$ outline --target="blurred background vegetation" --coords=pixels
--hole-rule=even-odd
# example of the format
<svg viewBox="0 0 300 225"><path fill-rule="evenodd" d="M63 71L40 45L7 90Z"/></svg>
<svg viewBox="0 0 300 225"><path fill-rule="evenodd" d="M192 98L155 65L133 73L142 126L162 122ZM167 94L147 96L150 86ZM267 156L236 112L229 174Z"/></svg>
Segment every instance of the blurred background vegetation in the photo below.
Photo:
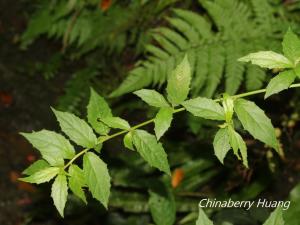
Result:
<svg viewBox="0 0 300 225"><path fill-rule="evenodd" d="M254 200L262 197L272 200L292 200L291 208L283 214L288 225L298 225L300 209L300 173L299 90L289 90L265 102L260 95L254 99L270 116L277 130L282 149L282 155L275 154L272 150L250 138L246 140L249 150L249 161L250 169L246 169L231 155L226 158L225 165L221 165L214 155L211 142L217 129L216 124L191 117L184 113L175 116L176 123L163 139L173 173L172 177L167 177L150 167L137 155L122 148L117 139L104 146L103 154L111 172L113 188L108 211L91 199L87 206L72 195L67 206L65 219L61 219L52 205L49 186L43 185L39 188L16 181L23 169L39 157L29 144L17 133L43 129L57 129L55 119L50 110L51 106L83 116L91 87L108 99L115 113L135 124L152 117L155 113L129 92L145 87L163 88L169 73L186 52L191 57L194 74L192 92L194 96L215 97L226 91L230 94L261 88L277 71L267 73L257 67L238 63L236 59L250 52L261 50L279 51L283 35L290 26L300 35L300 1L296 0L105 0L23 0L14 1L0 0L0 183L0 225L56 225L61 224L84 225L142 225L149 224L168 225L173 223L162 219L176 207L176 218L174 224L183 225L195 224L199 200L205 197L221 199ZM207 209L208 213L217 225L259 225L268 217L271 209L253 209L249 211L241 209ZM149 206L157 209L161 214L158 218L152 218Z"/></svg>

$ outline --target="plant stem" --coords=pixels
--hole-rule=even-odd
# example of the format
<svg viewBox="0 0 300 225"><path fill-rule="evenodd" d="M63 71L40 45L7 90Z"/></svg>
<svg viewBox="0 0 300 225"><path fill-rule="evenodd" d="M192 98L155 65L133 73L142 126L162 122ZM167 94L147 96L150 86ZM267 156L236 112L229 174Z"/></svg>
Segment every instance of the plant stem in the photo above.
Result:
<svg viewBox="0 0 300 225"><path fill-rule="evenodd" d="M64 167L64 170L70 166L74 161L82 155L86 153L86 152L90 150L88 149L89 148L85 149L76 154Z"/></svg>
<svg viewBox="0 0 300 225"><path fill-rule="evenodd" d="M107 136L102 139L103 140L100 139L101 137L98 138L98 142L99 141L102 143L106 141L116 137L124 134L131 131L135 130L139 128L147 125L154 122L154 118L151 119L146 121L132 127L128 130L123 130ZM261 89L257 90L244 93L231 96L232 97L235 99L245 97L254 95L267 92L266 91L266 89ZM78 158L85 153L91 149L84 149L73 157L64 167L64 169L65 169L69 166ZM183 107L181 107L179 108L174 110L174 114L177 113L187 110ZM293 84L288 88L298 88L300 87L300 83L296 83L298 84ZM217 98L219 99L214 99L215 102L221 102L223 98Z"/></svg>

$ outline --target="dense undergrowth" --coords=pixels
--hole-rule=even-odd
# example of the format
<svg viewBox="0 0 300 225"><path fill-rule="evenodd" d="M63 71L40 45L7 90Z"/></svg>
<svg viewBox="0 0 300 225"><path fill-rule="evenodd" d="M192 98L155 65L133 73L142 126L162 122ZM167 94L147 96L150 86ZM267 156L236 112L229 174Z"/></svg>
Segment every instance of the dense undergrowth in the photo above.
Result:
<svg viewBox="0 0 300 225"><path fill-rule="evenodd" d="M184 224L195 224L198 217L198 201L206 197L222 199L253 200L264 197L274 200L292 199L291 209L283 212L283 218L288 225L298 225L296 216L299 211L299 189L297 176L290 186L273 190L273 185L285 181L285 167L297 167L290 164L290 155L300 157L293 149L293 144L285 140L287 135L298 135L295 128L298 119L297 104L298 97L294 90L289 92L295 93L289 105L285 98L285 94L273 97L266 103L259 97L254 98L272 119L275 129L269 123L263 133L273 133L267 138L261 137L257 128L250 128L245 125L247 118L243 118L243 106L247 105L261 116L260 124L268 120L251 103L239 101L234 107L237 117L233 117L231 95L259 89L271 84L270 79L286 68L295 68L287 63L283 66L264 66L272 70L266 70L255 65L238 62L239 58L252 52L263 51L281 52L281 42L289 27L297 33L300 23L300 18L297 13L300 6L296 1L256 0L220 0L178 1L174 0L146 1L97 1L93 0L41 1L34 3L29 18L28 26L20 38L20 48L30 50L30 46L42 39L50 40L60 46L48 62L37 63L35 72L40 72L47 79L52 79L67 68L71 74L64 86L64 93L57 102L55 108L88 117L88 122L99 135L100 142L82 143L63 129L62 121L74 120L71 124L76 124L77 117L54 111L64 132L79 145L101 151L101 160L89 151L83 159L83 170L92 167L92 161L98 162L97 169L106 175L88 174L91 179L87 184L79 167L63 163L64 159L73 159L78 148L73 149L63 137L58 138L67 146L65 151L44 157L46 161L38 161L38 169L63 165L71 178L69 185L74 194L82 198L82 203L70 192L65 213L66 219L74 216L77 204L82 210L85 201L92 201L90 195L85 196L83 191L88 187L94 197L110 210L99 209L106 224L146 224L155 223L159 225ZM109 144L102 145L106 140L110 127L132 131L130 125L119 117L136 124L155 117L163 121L160 127L154 119L156 137L149 134L151 126L132 135L126 135L124 141L126 147L141 149L141 140L145 137L152 146L148 152L155 149L161 153L158 158L165 157L157 140L161 138L168 156L168 167L162 159L159 164L139 150L141 157L133 151L128 151L120 143L124 140L117 137ZM202 97L220 99L222 105L213 105L215 115L211 112L204 116L193 108L194 102L183 103L184 99L177 96L187 88L175 83L175 92L170 85L174 69L181 61L187 54L190 71L190 98ZM248 210L240 209L209 209L205 211L216 224L262 224L268 217L271 209ZM236 148L233 139L229 142L235 153L218 154L211 144L217 131L223 137L228 124L234 124L232 133L238 143ZM152 86L163 94L167 93L169 103L160 95L138 91L134 93L148 103L147 98L156 99L154 106L162 108L158 117L154 108L148 108L127 93ZM291 75L284 87L274 85L268 96L287 88L297 76ZM173 115L172 106L178 111L177 104L182 104L185 109L198 117L183 113ZM80 122L80 130L85 130L89 141L96 138L90 128L86 128L84 122ZM111 193L108 201L107 191L98 193L94 187L102 183ZM44 142L53 136L53 143L58 134L45 132ZM98 93L109 98L112 111ZM227 153L231 147L223 142L221 149ZM143 158L153 166L168 174L162 174L144 162ZM67 182L61 173L56 184ZM244 129L257 139L261 140L265 145L253 140ZM172 116L174 121L169 132L160 138L171 124ZM54 202L62 215L62 203ZM52 169L51 179L60 172L56 169ZM210 119L225 120L226 126ZM244 167L236 160L236 156L243 159ZM280 218L282 211L278 210L273 214ZM242 60L256 62L250 56ZM109 175L106 170L103 161L109 165ZM265 223L277 225L285 224L279 220L275 223ZM33 171L27 170L24 174L33 175ZM88 113L84 107L89 100ZM214 139L214 147L218 146L218 140ZM277 107L286 109L283 114ZM90 98L90 86L94 89ZM221 93L229 93L228 98ZM29 141L34 142L27 133ZM269 146L276 148L276 153ZM224 166L217 159L224 161ZM60 154L61 159L55 159Z"/></svg>

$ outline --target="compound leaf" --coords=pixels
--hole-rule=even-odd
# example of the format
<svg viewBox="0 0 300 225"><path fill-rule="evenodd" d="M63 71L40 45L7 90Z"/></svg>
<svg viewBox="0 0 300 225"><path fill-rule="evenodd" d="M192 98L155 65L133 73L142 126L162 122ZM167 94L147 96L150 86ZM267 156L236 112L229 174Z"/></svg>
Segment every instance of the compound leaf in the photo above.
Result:
<svg viewBox="0 0 300 225"><path fill-rule="evenodd" d="M229 140L230 144L236 156L240 159L239 153L239 149L242 157L242 159L244 166L248 168L247 150L247 147L244 141L240 135L230 126L226 128L228 129Z"/></svg>
<svg viewBox="0 0 300 225"><path fill-rule="evenodd" d="M206 119L217 120L225 120L225 116L223 108L217 103L211 99L206 98L202 97L196 97L198 98L191 99L183 102L182 104L186 110L193 114L195 116L201 117Z"/></svg>
<svg viewBox="0 0 300 225"><path fill-rule="evenodd" d="M259 108L256 104L250 101L248 101L244 99L237 99L234 104L234 109L245 130L246 130L255 138L272 147L276 150L278 150L278 144L275 133L275 130L272 124L270 119L266 116L263 110Z"/></svg>
<svg viewBox="0 0 300 225"><path fill-rule="evenodd" d="M42 160L38 160L36 161L23 171L22 173L26 175L31 175L43 169L50 167L50 165L46 162L48 161Z"/></svg>
<svg viewBox="0 0 300 225"><path fill-rule="evenodd" d="M220 128L216 134L213 142L214 150L216 156L222 164L224 163L224 159L226 155L231 148L229 140L229 137L227 128Z"/></svg>
<svg viewBox="0 0 300 225"><path fill-rule="evenodd" d="M91 93L89 102L87 108L87 117L88 121L97 133L104 135L108 134L109 130L110 130L108 126L97 120L108 117L112 117L112 113L110 108L104 98L99 95L91 88Z"/></svg>
<svg viewBox="0 0 300 225"><path fill-rule="evenodd" d="M155 125L154 130L158 141L162 136L168 130L171 124L173 117L173 108L169 107L165 107L167 108L161 108L154 119L154 123Z"/></svg>
<svg viewBox="0 0 300 225"><path fill-rule="evenodd" d="M277 209L272 212L270 216L265 222L263 225L285 225L284 218L283 220L283 215L282 208L278 207Z"/></svg>
<svg viewBox="0 0 300 225"><path fill-rule="evenodd" d="M29 176L24 178L20 178L20 180L25 182L34 183L38 184L48 182L52 179L59 173L60 169L61 168L55 167L50 167L48 168L47 168L40 170L33 174Z"/></svg>
<svg viewBox="0 0 300 225"><path fill-rule="evenodd" d="M133 134L133 143L137 150L140 154L151 166L155 167L164 172L170 175L170 169L168 161L167 156L161 144L162 143L158 143L154 135L152 135L147 132L143 130L136 130Z"/></svg>
<svg viewBox="0 0 300 225"><path fill-rule="evenodd" d="M110 186L111 188L110 179L111 179L108 171L107 166L97 155L91 152L89 152L84 155L83 162L83 167L85 179L85 181L88 187L92 194L92 196L103 204L106 209L107 209L110 192Z"/></svg>
<svg viewBox="0 0 300 225"><path fill-rule="evenodd" d="M265 68L273 69L274 68L292 68L295 66L294 65L289 59L282 55L271 51L259 51L261 52L252 53L239 59L239 61L246 62L251 62L251 63L259 66Z"/></svg>
<svg viewBox="0 0 300 225"><path fill-rule="evenodd" d="M281 91L289 88L289 87L294 81L297 75L296 74L293 70L289 70L279 73L278 75L271 79L266 89L265 99L272 95L277 93Z"/></svg>
<svg viewBox="0 0 300 225"><path fill-rule="evenodd" d="M213 223L206 215L201 207L199 207L199 214L198 218L196 222L196 225L213 225Z"/></svg>
<svg viewBox="0 0 300 225"><path fill-rule="evenodd" d="M52 186L51 195L51 196L53 199L54 204L61 216L64 217L64 211L65 205L67 201L68 192L68 188L66 176L62 174L59 174L56 178Z"/></svg>
<svg viewBox="0 0 300 225"><path fill-rule="evenodd" d="M183 60L175 69L171 74L168 80L167 88L168 100L174 105L178 105L182 103L187 97L189 92L190 87L191 75L191 70L187 55L186 55Z"/></svg>
<svg viewBox="0 0 300 225"><path fill-rule="evenodd" d="M150 196L149 201L149 206L152 217L154 221L157 225L173 225L175 221L176 217L176 209L175 200L173 195L170 190L165 190L167 191L162 191L158 192L152 191L149 192Z"/></svg>
<svg viewBox="0 0 300 225"><path fill-rule="evenodd" d="M53 111L56 117L59 122L61 128L64 133L69 136L71 140L72 140L77 144L83 147L92 148L96 145L97 141L97 139L91 127L83 120L76 116L72 114L67 112L63 112L53 109Z"/></svg>
<svg viewBox="0 0 300 225"><path fill-rule="evenodd" d="M87 204L85 194L82 188L86 186L85 181L84 174L83 170L78 167L77 165L72 164L69 168L68 172L69 174L69 186L71 190L74 194L75 195L81 199Z"/></svg>
<svg viewBox="0 0 300 225"><path fill-rule="evenodd" d="M123 142L125 147L131 150L134 150L133 141L133 137L132 132L128 132L124 137Z"/></svg>
<svg viewBox="0 0 300 225"><path fill-rule="evenodd" d="M300 58L300 40L296 34L290 29L286 32L282 43L284 55L292 61L295 65L299 62Z"/></svg>
<svg viewBox="0 0 300 225"><path fill-rule="evenodd" d="M105 124L112 128L126 130L130 129L130 127L129 123L125 120L119 117L104 117L106 118L102 118L101 121Z"/></svg>
<svg viewBox="0 0 300 225"><path fill-rule="evenodd" d="M141 98L141 99L149 105L156 107L168 107L169 105L167 101L165 100L164 96L157 92L158 91L146 89L140 89L142 90L135 91L134 94Z"/></svg>
<svg viewBox="0 0 300 225"><path fill-rule="evenodd" d="M41 131L29 133L21 133L35 148L39 150L42 155L43 158L51 165L56 166L60 166L64 164L63 158L69 159L71 158L75 155L75 151L73 147L70 143L65 137L60 134L56 133L52 131L45 130L41 130Z"/></svg>

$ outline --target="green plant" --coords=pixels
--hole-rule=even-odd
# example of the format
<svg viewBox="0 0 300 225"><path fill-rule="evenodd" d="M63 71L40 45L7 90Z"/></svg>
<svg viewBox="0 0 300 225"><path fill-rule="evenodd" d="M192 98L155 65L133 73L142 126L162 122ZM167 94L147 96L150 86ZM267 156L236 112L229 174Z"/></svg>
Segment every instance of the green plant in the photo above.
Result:
<svg viewBox="0 0 300 225"><path fill-rule="evenodd" d="M272 212L270 216L265 222L263 225L282 225L286 224L283 218L283 212L281 208L278 208ZM197 220L196 225L213 225L213 223L205 214L201 208L199 208L199 216ZM230 223L228 223L228 225L232 224Z"/></svg>
<svg viewBox="0 0 300 225"><path fill-rule="evenodd" d="M195 116L214 121L219 128L213 142L215 154L222 163L229 150L233 149L234 154L243 162L244 166L248 167L247 147L243 139L236 129L233 118L234 114L245 129L255 138L278 151L279 149L274 128L270 120L260 108L253 102L244 99L245 97L266 92L267 96L278 92L289 87L293 88L300 87L300 84L291 84L294 80L283 86L277 82L277 76L271 81L267 88L231 96L227 94L223 94L222 98L214 99L199 97L188 99L192 74L192 72L187 54L178 66L174 69L169 77L166 89L167 98L155 90L143 89L133 93L138 96L149 105L158 108L155 118L136 125L132 126L125 120L119 117L113 116L112 111L104 99L91 89L90 101L87 107L87 122L70 113L53 110L62 130L72 141L83 149L77 153L70 141L60 134L46 130L30 133L21 133L35 147L40 151L43 159L36 162L23 172L29 177L21 178L22 181L39 184L55 179L52 188L52 197L55 205L59 212L63 216L69 188L77 196L86 202L84 189L88 188L94 198L98 200L107 208L110 194L111 178L106 163L95 153L101 153L101 149L104 143L116 137L124 135L123 142L125 147L129 150L135 150L150 165L170 176L170 168L166 152L159 140L170 127L175 113L187 111ZM277 75L281 77L287 72L299 76L298 65L300 57L300 41L290 29L285 36L283 42L284 56L271 52L263 52L253 53L239 60L244 61L249 61L264 67L270 68L289 69ZM150 192L152 199L150 203L150 210L155 222L159 221L163 217L155 215L162 210L156 210L159 201L170 210L168 220L167 224L173 224L175 211L173 196L161 199L160 195ZM155 135L151 134L145 130L139 129L153 122ZM83 168L79 168L74 162L83 156ZM111 129L117 129L122 131L110 133ZM168 194L168 184L165 190ZM66 164L65 159L70 159ZM95 135L94 130L99 136Z"/></svg>
<svg viewBox="0 0 300 225"><path fill-rule="evenodd" d="M203 7L208 15L201 15L188 10L174 9L174 16L166 18L171 27L158 27L153 30L153 39L156 43L146 45L146 59L139 62L136 66L128 75L123 82L110 96L117 96L151 85L155 85L159 87L167 81L171 70L181 59L185 54L189 55L193 73L193 81L191 86L192 94L195 96L201 95L209 98L225 89L225 92L232 95L236 93L244 82L247 90L251 91L262 87L264 82L267 78L265 72L258 67L248 65L238 64L237 59L249 52L253 52L259 49L269 49L278 50L280 45L280 39L289 23L293 25L293 21L285 19L284 12L282 4L275 8L266 0L252 0L248 1L236 0L199 0L200 5ZM223 78L225 83L220 83Z"/></svg>

